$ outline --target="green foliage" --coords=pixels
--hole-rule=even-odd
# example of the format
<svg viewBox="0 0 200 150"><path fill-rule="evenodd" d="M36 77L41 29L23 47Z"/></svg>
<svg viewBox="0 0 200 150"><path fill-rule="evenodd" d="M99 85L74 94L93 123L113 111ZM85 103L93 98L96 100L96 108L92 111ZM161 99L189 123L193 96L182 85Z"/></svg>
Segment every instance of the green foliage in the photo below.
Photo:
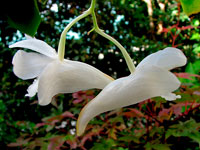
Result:
<svg viewBox="0 0 200 150"><path fill-rule="evenodd" d="M1 1L0 4L1 8L0 8L2 12L1 11L1 15L3 15L7 21L8 21L9 25L18 30L29 35L33 36L35 35L41 21L41 20L36 0L23 0L15 1L11 0L7 0L5 1Z"/></svg>
<svg viewBox="0 0 200 150"><path fill-rule="evenodd" d="M170 150L170 149L168 144L156 144L148 143L145 145L145 149L148 150Z"/></svg>
<svg viewBox="0 0 200 150"><path fill-rule="evenodd" d="M108 150L112 149L115 145L115 141L113 139L109 139L105 140L107 139L102 139L102 140L98 142L100 143L94 143L94 146L89 150Z"/></svg>
<svg viewBox="0 0 200 150"><path fill-rule="evenodd" d="M184 12L189 16L193 14L196 14L200 12L200 7L199 9L200 1L198 0L180 0L183 8Z"/></svg>
<svg viewBox="0 0 200 150"><path fill-rule="evenodd" d="M179 124L175 124L169 127L169 128L166 133L166 138L169 138L170 136L179 137L188 137L195 141L196 142L200 144L200 130L199 132L200 123L196 123L196 121L192 119L191 119L189 120L188 120L184 122L180 122Z"/></svg>
<svg viewBox="0 0 200 150"><path fill-rule="evenodd" d="M180 5L176 0L168 1L152 1L153 15L152 15L154 27L150 26L151 20L148 14L148 8L146 2L139 0L104 0L98 2L96 9L99 26L112 36L116 38L128 51L130 55L137 64L146 56L167 46L174 46L182 49L188 59L188 63L186 67L180 68L174 70L176 76L178 76L182 83L181 88L176 92L183 97L173 102L169 102L159 97L116 111L108 112L96 117L89 124L83 137L77 137L75 134L75 127L77 118L82 107L85 105L98 94L99 90L76 92L78 93L57 96L52 104L47 106L39 106L37 103L37 97L31 98L24 97L27 88L33 81L24 81L17 78L12 72L12 57L16 51L8 48L9 44L23 39L22 33L9 28L7 22L1 20L0 42L1 54L0 62L1 76L0 89L0 149L39 149L43 150L66 149L77 149L126 150L131 149L138 150L145 149L150 150L187 149L195 150L199 149L200 97L199 75L200 67L199 54L200 32L198 19L190 21L187 16L179 11ZM78 39L68 34L66 44L66 54L65 58L73 60L83 61L96 67L102 71L116 78L126 76L129 74L121 53L112 43L94 33L86 34L92 27L92 22L89 17L82 20L71 29L72 33L78 33ZM39 0L39 9L42 13L42 21L37 31L36 38L46 41L56 49L58 45L60 34L71 18L80 14L88 8L90 1L75 1L71 0L67 1L55 0L49 1L43 0ZM54 4L58 6L58 12L52 11L51 8ZM104 53L104 59L98 59L99 53ZM161 2L165 6L163 11L161 8Z"/></svg>
<svg viewBox="0 0 200 150"><path fill-rule="evenodd" d="M199 81L200 77L198 76L197 75L198 74L200 73L200 60L196 60L194 63L188 62L188 63L186 67L185 72L192 74L194 75L189 78L187 79L181 79L182 83L185 83L190 85L194 87L198 86L197 87L200 85ZM195 75L196 74L196 76Z"/></svg>

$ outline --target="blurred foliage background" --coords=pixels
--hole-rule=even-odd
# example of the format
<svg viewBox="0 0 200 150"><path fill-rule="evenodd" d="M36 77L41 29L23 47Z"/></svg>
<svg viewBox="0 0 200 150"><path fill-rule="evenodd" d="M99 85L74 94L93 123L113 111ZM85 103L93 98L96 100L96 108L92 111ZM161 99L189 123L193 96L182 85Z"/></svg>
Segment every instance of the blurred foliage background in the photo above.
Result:
<svg viewBox="0 0 200 150"><path fill-rule="evenodd" d="M183 97L173 102L166 101L161 98L148 99L141 103L127 107L117 111L105 113L97 117L90 122L84 135L80 137L76 137L75 132L76 121L81 108L99 92L98 90L82 91L72 94L59 95L52 104L45 106L38 106L36 97L30 99L25 96L27 87L33 82L20 80L12 73L12 58L17 49L9 49L8 46L13 43L24 39L24 34L12 28L5 20L1 18L0 23L0 67L1 71L0 94L0 149L19 149L27 150L31 149L50 150L60 149L107 150L125 150L134 149L139 150L143 149L150 150L175 150L179 149L190 150L200 150L200 86L199 82L200 78L199 74L200 70L200 43L199 20L194 18L190 18L184 14L179 1L173 0L98 0L96 7L97 17L99 25L107 33L117 39L127 50L136 65L146 56L152 53L169 46L176 47L182 50L188 58L187 66L172 70L178 76L182 83L181 88L175 92ZM90 16L75 24L67 35L65 58L85 62L94 66L115 78L119 78L130 74L120 51L112 43L93 32L88 35L86 33L92 29L92 21ZM60 35L65 26L74 18L86 10L90 5L90 0L79 1L75 0L38 0L38 6L41 16L41 23L35 36L37 38L43 40L56 49L57 49Z"/></svg>

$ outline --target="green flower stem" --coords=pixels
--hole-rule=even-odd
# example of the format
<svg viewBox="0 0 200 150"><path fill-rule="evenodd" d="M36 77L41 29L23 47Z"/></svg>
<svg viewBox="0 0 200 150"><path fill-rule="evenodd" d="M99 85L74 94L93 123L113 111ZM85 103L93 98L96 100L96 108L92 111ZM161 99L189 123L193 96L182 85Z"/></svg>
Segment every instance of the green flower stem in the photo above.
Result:
<svg viewBox="0 0 200 150"><path fill-rule="evenodd" d="M119 42L109 35L103 32L98 26L96 17L95 12L95 6L96 0L92 0L90 8L81 15L77 17L71 22L66 26L61 35L58 48L58 56L60 61L63 61L65 52L65 47L66 35L69 30L75 23L91 14L92 15L93 23L94 27L93 28L89 33L93 31L93 30L95 31L102 36L114 43L121 51L124 57L129 69L131 73L133 73L135 69L135 67L133 63L133 61L129 55L126 50Z"/></svg>
<svg viewBox="0 0 200 150"><path fill-rule="evenodd" d="M106 38L115 44L121 51L124 57L130 72L133 73L135 70L135 64L134 66L133 61L129 55L126 50L119 42L109 35L104 32L100 29L99 28L95 28L95 31L102 36Z"/></svg>
<svg viewBox="0 0 200 150"><path fill-rule="evenodd" d="M121 51L124 57L128 67L131 73L133 73L135 70L135 66L132 59L131 58L124 47L115 39L109 35L107 34L102 30L98 27L97 21L94 9L94 7L90 7L92 8L92 14L94 29L97 33L109 40L115 44Z"/></svg>
<svg viewBox="0 0 200 150"><path fill-rule="evenodd" d="M63 61L65 52L65 47L66 35L69 30L75 23L91 14L91 8L89 8L89 9L79 16L77 17L71 22L66 26L61 35L58 48L58 56L60 61Z"/></svg>

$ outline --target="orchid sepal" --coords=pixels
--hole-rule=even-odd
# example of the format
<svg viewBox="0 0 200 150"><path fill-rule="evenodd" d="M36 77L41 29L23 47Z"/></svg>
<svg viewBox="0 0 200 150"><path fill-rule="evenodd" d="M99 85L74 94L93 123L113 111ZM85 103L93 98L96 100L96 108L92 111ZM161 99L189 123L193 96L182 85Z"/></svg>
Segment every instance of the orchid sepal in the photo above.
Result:
<svg viewBox="0 0 200 150"><path fill-rule="evenodd" d="M180 96L176 96L173 92L179 88L181 84L177 77L172 73L168 70L175 68L173 67L178 67L182 66L186 64L187 60L184 54L179 50L175 48L167 48L157 52L146 57L136 68L135 72L130 75L126 77L120 78L114 81L109 84L92 100L81 110L77 123L76 130L77 128L77 135L79 136L83 134L87 125L91 119L100 114L109 111L117 109L134 104L138 103L144 100L155 97L160 96L169 100L175 100L176 98L180 98Z"/></svg>

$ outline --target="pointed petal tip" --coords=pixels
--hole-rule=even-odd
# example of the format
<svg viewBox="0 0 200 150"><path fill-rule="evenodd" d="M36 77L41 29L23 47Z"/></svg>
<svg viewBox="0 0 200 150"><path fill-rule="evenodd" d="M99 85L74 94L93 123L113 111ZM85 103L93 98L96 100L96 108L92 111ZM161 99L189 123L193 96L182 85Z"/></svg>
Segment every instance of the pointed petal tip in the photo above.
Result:
<svg viewBox="0 0 200 150"><path fill-rule="evenodd" d="M83 132L80 132L76 126L76 136L79 136L77 137L82 136Z"/></svg>
<svg viewBox="0 0 200 150"><path fill-rule="evenodd" d="M110 81L114 81L115 79L110 76L106 74L103 75L106 76Z"/></svg>
<svg viewBox="0 0 200 150"><path fill-rule="evenodd" d="M12 48L14 47L12 45L14 44L10 45L7 47Z"/></svg>
<svg viewBox="0 0 200 150"><path fill-rule="evenodd" d="M76 134L78 137L83 135L85 131L85 128L84 128L79 125L77 125L76 128Z"/></svg>
<svg viewBox="0 0 200 150"><path fill-rule="evenodd" d="M92 102L96 99L94 99L92 100L83 107L78 117L76 125L76 135L79 136L83 135L83 133L84 133L87 126L90 120L99 114L98 108L100 107L94 107L96 108L95 111L92 109L94 105L93 105L94 103ZM95 112L97 109L97 113Z"/></svg>
<svg viewBox="0 0 200 150"><path fill-rule="evenodd" d="M8 46L10 48L16 48L16 44L19 42L15 42L17 43L14 43Z"/></svg>
<svg viewBox="0 0 200 150"><path fill-rule="evenodd" d="M81 136L84 132L87 125L88 124L85 125L80 123L82 119L83 113L84 109L85 111L85 106L81 111L78 117L77 123L76 126L76 134L77 136Z"/></svg>

